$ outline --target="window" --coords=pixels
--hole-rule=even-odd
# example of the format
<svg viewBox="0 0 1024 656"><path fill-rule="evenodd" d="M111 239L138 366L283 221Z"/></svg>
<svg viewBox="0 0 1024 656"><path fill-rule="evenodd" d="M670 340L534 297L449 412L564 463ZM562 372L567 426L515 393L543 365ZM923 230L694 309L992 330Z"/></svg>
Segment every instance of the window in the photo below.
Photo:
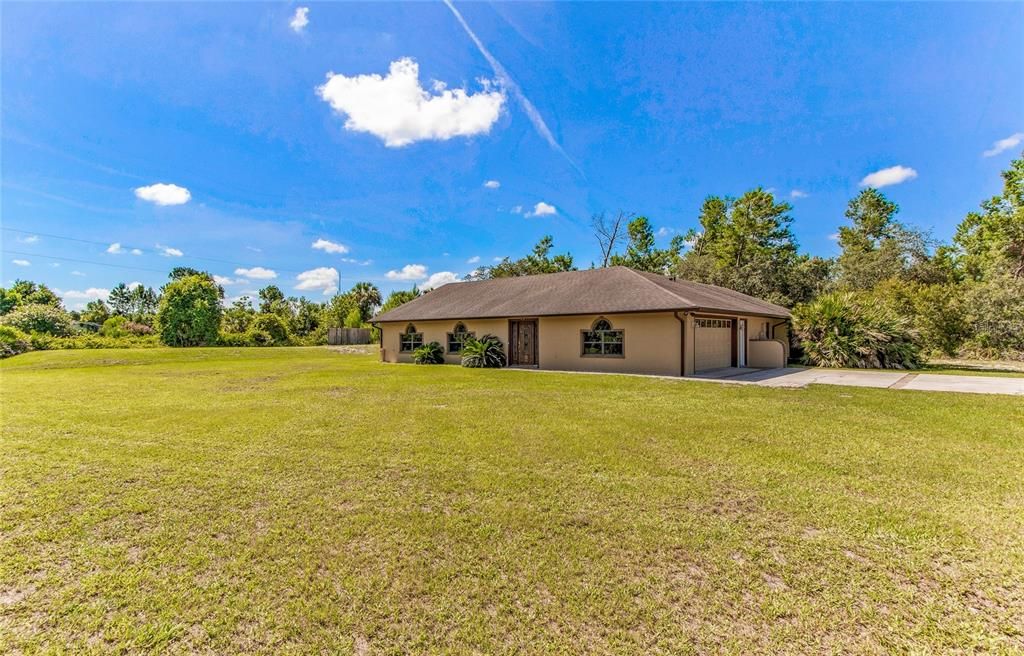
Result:
<svg viewBox="0 0 1024 656"><path fill-rule="evenodd" d="M460 322L456 324L452 332L447 334L447 349L449 353L460 353L463 345L466 340L474 337L476 333L468 332L464 324Z"/></svg>
<svg viewBox="0 0 1024 656"><path fill-rule="evenodd" d="M423 345L423 334L418 332L413 324L409 324L405 332L400 335L400 352L411 352Z"/></svg>
<svg viewBox="0 0 1024 656"><path fill-rule="evenodd" d="M582 355L589 357L624 357L624 331L620 329L613 329L608 319L600 318L595 321L590 330L582 330Z"/></svg>
<svg viewBox="0 0 1024 656"><path fill-rule="evenodd" d="M695 320L695 327L700 328L732 328L732 320L728 319L705 319L699 318Z"/></svg>

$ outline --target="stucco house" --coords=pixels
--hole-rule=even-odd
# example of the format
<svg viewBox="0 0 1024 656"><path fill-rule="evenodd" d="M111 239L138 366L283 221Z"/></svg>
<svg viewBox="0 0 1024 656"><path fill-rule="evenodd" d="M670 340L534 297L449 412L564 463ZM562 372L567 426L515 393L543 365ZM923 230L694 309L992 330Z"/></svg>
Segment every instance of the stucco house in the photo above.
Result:
<svg viewBox="0 0 1024 656"><path fill-rule="evenodd" d="M784 367L789 355L788 324L790 314L787 309L732 290L619 267L447 284L373 319L381 331L382 359L389 362L409 362L413 349L435 340L443 346L447 363L460 363L461 342L468 336L496 335L504 343L509 366L534 367L541 369L616 372L681 376L727 367Z"/></svg>

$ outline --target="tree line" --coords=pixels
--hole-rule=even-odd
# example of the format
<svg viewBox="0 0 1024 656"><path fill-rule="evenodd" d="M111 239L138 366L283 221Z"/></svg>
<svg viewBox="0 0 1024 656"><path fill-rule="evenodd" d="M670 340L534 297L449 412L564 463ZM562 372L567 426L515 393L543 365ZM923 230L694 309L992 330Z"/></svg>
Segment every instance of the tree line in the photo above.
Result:
<svg viewBox="0 0 1024 656"><path fill-rule="evenodd" d="M66 311L60 298L44 284L19 279L9 288L0 288L0 351L7 356L30 348L64 348L155 345L160 343L175 346L216 345L312 345L326 343L328 327L365 327L381 306L388 310L421 294L416 288L394 292L384 301L378 288L370 282L358 282L350 289L320 303L301 297L287 297L277 285L269 285L259 290L256 297L242 296L229 304L225 304L225 292L210 273L187 267L176 267L169 272L169 282L158 290L150 287L120 283L111 290L106 300L93 299L80 311Z"/></svg>
<svg viewBox="0 0 1024 656"><path fill-rule="evenodd" d="M653 227L648 217L626 212L595 214L591 222L601 259L590 266L624 266L728 288L792 308L805 341L821 347L822 335L840 332L845 342L829 345L844 353L835 361L854 366L915 366L925 354L1024 358L1024 156L1003 172L1003 193L984 201L959 224L950 243L939 243L926 232L899 221L899 207L876 188L866 188L849 201L838 234L839 256L822 257L801 253L792 229L792 206L760 186L737 197L708 196L698 211L699 228L674 237L666 248L658 248ZM575 270L571 253L553 254L553 238L545 235L528 255L476 270L469 278L484 279ZM871 340L872 331L884 333L882 342L902 345L888 357ZM858 349L870 353L862 358L856 355ZM842 322L858 324L848 330ZM814 356L815 364L827 360Z"/></svg>

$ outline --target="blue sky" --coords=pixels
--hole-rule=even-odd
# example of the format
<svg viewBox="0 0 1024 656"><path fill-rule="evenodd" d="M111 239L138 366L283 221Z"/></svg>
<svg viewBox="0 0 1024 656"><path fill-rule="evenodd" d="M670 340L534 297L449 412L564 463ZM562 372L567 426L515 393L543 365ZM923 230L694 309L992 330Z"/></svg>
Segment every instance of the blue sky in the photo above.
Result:
<svg viewBox="0 0 1024 656"><path fill-rule="evenodd" d="M1016 155L1024 130L1024 4L534 4L454 4L436 3L410 4L117 4L5 3L2 8L2 278L5 285L20 277L47 282L75 308L121 281L161 286L171 265L202 267L223 278L232 298L273 281L289 293L324 299L334 287L369 279L386 291L460 276L503 255L521 256L545 233L587 267L598 255L588 224L591 213L621 209L648 215L664 239L696 225L699 205L707 194L735 195L760 184L793 203L794 229L805 252L830 256L846 203L869 175L883 170L884 192L901 205L901 218L947 240L964 214L1001 188L999 173Z"/></svg>

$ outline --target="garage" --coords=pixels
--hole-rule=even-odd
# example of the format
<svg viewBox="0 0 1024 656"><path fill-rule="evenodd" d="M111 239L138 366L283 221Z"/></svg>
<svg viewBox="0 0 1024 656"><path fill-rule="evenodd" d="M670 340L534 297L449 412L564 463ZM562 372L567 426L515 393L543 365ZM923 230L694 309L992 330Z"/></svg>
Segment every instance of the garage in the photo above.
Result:
<svg viewBox="0 0 1024 656"><path fill-rule="evenodd" d="M695 355L694 366L696 372L732 366L732 319L704 318L695 318L694 323L694 349Z"/></svg>

